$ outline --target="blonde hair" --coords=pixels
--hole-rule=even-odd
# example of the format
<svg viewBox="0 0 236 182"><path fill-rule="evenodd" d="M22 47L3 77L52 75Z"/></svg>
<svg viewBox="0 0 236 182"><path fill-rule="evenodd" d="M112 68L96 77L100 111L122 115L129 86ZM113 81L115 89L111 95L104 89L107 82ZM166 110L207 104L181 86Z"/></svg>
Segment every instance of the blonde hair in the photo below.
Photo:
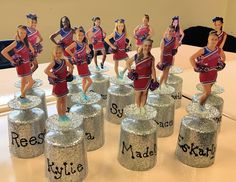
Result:
<svg viewBox="0 0 236 182"><path fill-rule="evenodd" d="M151 42L149 43L153 44L153 40L151 39L147 39L145 40L144 40L143 44L140 48L139 46L137 56L138 61L142 59L143 59L144 55L143 54L143 46L145 43L146 42ZM154 57L151 53L152 52L149 52L149 56Z"/></svg>
<svg viewBox="0 0 236 182"><path fill-rule="evenodd" d="M63 48L59 45L56 45L53 50L52 57L53 60L55 60L55 57L56 51L60 51L59 50L63 52ZM64 56L60 57L63 58L63 57Z"/></svg>
<svg viewBox="0 0 236 182"><path fill-rule="evenodd" d="M119 19L115 21L115 27L114 32L118 32L118 24L120 23L124 24L124 28L122 32L125 33L126 37L127 36L127 32L125 23L123 19Z"/></svg>

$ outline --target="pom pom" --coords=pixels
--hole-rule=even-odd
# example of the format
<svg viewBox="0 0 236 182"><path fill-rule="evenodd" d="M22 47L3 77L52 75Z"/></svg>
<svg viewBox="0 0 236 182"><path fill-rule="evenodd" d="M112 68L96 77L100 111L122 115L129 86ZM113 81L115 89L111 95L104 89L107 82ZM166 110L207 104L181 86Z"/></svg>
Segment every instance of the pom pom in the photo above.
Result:
<svg viewBox="0 0 236 182"><path fill-rule="evenodd" d="M223 70L225 68L226 64L222 61L220 61L222 60L218 61L216 70L217 69L219 71Z"/></svg>
<svg viewBox="0 0 236 182"><path fill-rule="evenodd" d="M137 80L138 79L138 75L134 69L132 69L128 74L128 76L127 77L132 80Z"/></svg>
<svg viewBox="0 0 236 182"><path fill-rule="evenodd" d="M152 92L153 91L156 90L159 86L159 84L156 80L155 82L152 78L149 88Z"/></svg>
<svg viewBox="0 0 236 182"><path fill-rule="evenodd" d="M208 66L197 63L196 64L196 68L193 70L196 72L204 73L209 71L209 67Z"/></svg>
<svg viewBox="0 0 236 182"><path fill-rule="evenodd" d="M22 57L16 54L15 53L12 57L14 64L13 62L13 66L21 66L19 65L23 64L23 60Z"/></svg>

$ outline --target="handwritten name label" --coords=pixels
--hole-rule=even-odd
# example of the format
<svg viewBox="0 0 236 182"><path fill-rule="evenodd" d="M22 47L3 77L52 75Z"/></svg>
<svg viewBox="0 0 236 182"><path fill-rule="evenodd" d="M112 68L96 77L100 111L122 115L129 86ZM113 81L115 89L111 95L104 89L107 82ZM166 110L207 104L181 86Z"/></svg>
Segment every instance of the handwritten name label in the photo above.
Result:
<svg viewBox="0 0 236 182"><path fill-rule="evenodd" d="M94 140L95 138L91 133L85 132L86 139L89 140Z"/></svg>
<svg viewBox="0 0 236 182"><path fill-rule="evenodd" d="M160 122L156 120L154 120L158 126L162 128L171 127L173 126L173 120L164 122Z"/></svg>
<svg viewBox="0 0 236 182"><path fill-rule="evenodd" d="M46 129L44 132L40 133L36 136L32 136L28 138L22 137L17 133L12 131L11 134L11 143L12 145L16 145L18 147L26 147L30 145L34 146L35 145L40 145L44 143L44 139L46 131Z"/></svg>
<svg viewBox="0 0 236 182"><path fill-rule="evenodd" d="M48 157L47 160L47 164L48 172L53 174L54 175L54 179L60 179L64 176L67 176L74 175L74 174L82 172L84 170L84 166L81 164L74 164L73 162L67 163L68 162L64 162L59 166L57 166L54 161L51 161Z"/></svg>
<svg viewBox="0 0 236 182"><path fill-rule="evenodd" d="M209 146L205 147L200 146L196 145L198 144L192 143L190 145L183 142L184 141L184 137L180 135L179 134L178 141L178 145L182 150L183 152L187 153L192 156L193 155L195 157L209 157L210 159L214 159L216 150L216 148L215 144L211 144L209 148Z"/></svg>
<svg viewBox="0 0 236 182"><path fill-rule="evenodd" d="M111 113L115 115L119 118L122 118L123 116L123 109L119 109L117 105L118 104L112 103L110 110Z"/></svg>
<svg viewBox="0 0 236 182"><path fill-rule="evenodd" d="M141 151L137 151L133 150L133 148L131 144L126 144L124 140L122 143L122 154L125 154L123 155L129 154L131 158L131 159L142 158L147 158L152 156L157 155L157 145L155 144L151 147L146 147Z"/></svg>
<svg viewBox="0 0 236 182"><path fill-rule="evenodd" d="M182 94L179 92L177 92L173 94L172 93L171 97L176 100L179 99L183 98L182 97Z"/></svg>

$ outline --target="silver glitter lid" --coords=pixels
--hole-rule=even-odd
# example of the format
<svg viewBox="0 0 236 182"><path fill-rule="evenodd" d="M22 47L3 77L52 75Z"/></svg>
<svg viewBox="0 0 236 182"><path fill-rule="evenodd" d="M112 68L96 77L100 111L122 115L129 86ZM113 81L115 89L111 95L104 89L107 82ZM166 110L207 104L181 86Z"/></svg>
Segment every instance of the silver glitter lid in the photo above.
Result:
<svg viewBox="0 0 236 182"><path fill-rule="evenodd" d="M87 95L89 99L87 100L86 101L83 97L83 93L73 94L71 98L73 102L78 103L84 105L89 105L94 104L100 101L101 99L101 95L93 92L89 92L85 95Z"/></svg>
<svg viewBox="0 0 236 182"><path fill-rule="evenodd" d="M158 86L160 87L152 92L152 93L156 94L165 95L172 95L175 91L174 87L167 85L160 85L162 86Z"/></svg>
<svg viewBox="0 0 236 182"><path fill-rule="evenodd" d="M109 67L108 66L104 66L104 68L102 69L97 70L96 66L94 66L90 65L89 68L90 71L95 74L101 74L106 72L109 71Z"/></svg>
<svg viewBox="0 0 236 182"><path fill-rule="evenodd" d="M189 104L186 108L186 110L190 115L195 116L200 118L204 118L211 119L216 118L220 116L220 114L217 108L216 108L211 105L206 103L204 106L202 106L198 103L193 103Z"/></svg>
<svg viewBox="0 0 236 182"><path fill-rule="evenodd" d="M212 93L213 94L220 94L224 92L224 88L223 87L216 84L213 84L212 89L211 87ZM200 83L196 85L197 90L201 91L202 93L203 91L203 87L201 83Z"/></svg>
<svg viewBox="0 0 236 182"><path fill-rule="evenodd" d="M129 85L133 83L133 81L131 80L126 76L123 77L123 79L119 79L115 76L111 76L113 77L110 77L110 82L117 85Z"/></svg>
<svg viewBox="0 0 236 182"><path fill-rule="evenodd" d="M135 104L130 104L132 105L129 105L124 108L124 112L127 117L130 118L136 119L139 120L150 120L154 118L155 118L157 113L155 108L148 105L144 105L145 113L141 113L140 111L140 107L139 109Z"/></svg>
<svg viewBox="0 0 236 182"><path fill-rule="evenodd" d="M149 94L148 96L147 103L150 105L156 107L154 106L163 107L168 107L168 106L173 104L174 102L174 98L173 100L170 96L166 95L154 94Z"/></svg>
<svg viewBox="0 0 236 182"><path fill-rule="evenodd" d="M43 81L39 79L34 79L35 83L33 84L32 88L36 88L40 87L43 83ZM17 88L21 88L21 80L17 80L19 81L15 82L15 87Z"/></svg>
<svg viewBox="0 0 236 182"><path fill-rule="evenodd" d="M67 85L72 85L81 84L82 82L82 80L80 76L76 75L77 76L74 76L73 80L70 82L66 82L69 84Z"/></svg>
<svg viewBox="0 0 236 182"><path fill-rule="evenodd" d="M18 97L13 99L8 102L8 107L14 110L25 110L33 108L39 105L41 102L40 98L36 96L28 95L25 97L30 100L30 102L26 104L21 104L19 100L20 98Z"/></svg>
<svg viewBox="0 0 236 182"><path fill-rule="evenodd" d="M182 68L173 66L172 68L171 66L170 73L171 74L179 74L183 72L185 70Z"/></svg>
<svg viewBox="0 0 236 182"><path fill-rule="evenodd" d="M59 115L55 114L51 116L46 120L46 124L47 130L60 131L65 131L72 130L77 128L81 128L82 126L83 117L75 113L66 113L67 117L69 117L69 121L59 121Z"/></svg>

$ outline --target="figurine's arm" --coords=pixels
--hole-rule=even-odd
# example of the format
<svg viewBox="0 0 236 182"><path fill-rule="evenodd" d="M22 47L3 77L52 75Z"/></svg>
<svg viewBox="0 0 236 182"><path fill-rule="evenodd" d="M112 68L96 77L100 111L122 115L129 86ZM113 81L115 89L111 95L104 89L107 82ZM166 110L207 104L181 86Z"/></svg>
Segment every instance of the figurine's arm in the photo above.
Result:
<svg viewBox="0 0 236 182"><path fill-rule="evenodd" d="M225 43L227 38L227 34L226 33L221 44L219 47L223 49Z"/></svg>
<svg viewBox="0 0 236 182"><path fill-rule="evenodd" d="M68 71L71 75L73 73L73 69L74 69L73 65L67 60L66 59L66 64L69 69Z"/></svg>
<svg viewBox="0 0 236 182"><path fill-rule="evenodd" d="M59 45L57 41L54 39L59 35L60 31L60 30L56 32L50 36L50 39L54 44Z"/></svg>
<svg viewBox="0 0 236 182"><path fill-rule="evenodd" d="M14 64L13 58L9 55L9 51L10 51L15 48L17 44L15 40L14 42L13 42L2 50L1 53L5 58L13 64Z"/></svg>
<svg viewBox="0 0 236 182"><path fill-rule="evenodd" d="M180 27L180 33L181 37L179 41L180 45L181 44L185 34L184 33L182 29Z"/></svg>
<svg viewBox="0 0 236 182"><path fill-rule="evenodd" d="M200 50L193 54L190 58L190 62L193 68L196 69L196 61L195 60L199 57L204 54L204 49L200 49Z"/></svg>
<svg viewBox="0 0 236 182"><path fill-rule="evenodd" d="M220 54L222 62L225 62L226 58L226 56L223 50L224 49L221 49Z"/></svg>
<svg viewBox="0 0 236 182"><path fill-rule="evenodd" d="M134 38L136 37L136 33L140 26L139 24L138 26L136 26L133 32Z"/></svg>
<svg viewBox="0 0 236 182"><path fill-rule="evenodd" d="M39 34L38 36L39 40L37 43L41 43L43 40L43 39L40 33Z"/></svg>
<svg viewBox="0 0 236 182"><path fill-rule="evenodd" d="M86 53L90 53L91 51L91 50L88 44L86 44Z"/></svg>
<svg viewBox="0 0 236 182"><path fill-rule="evenodd" d="M92 29L91 28L86 32L86 36L88 40L88 43L91 44L92 42Z"/></svg>
<svg viewBox="0 0 236 182"><path fill-rule="evenodd" d="M131 71L131 67L134 61L134 57L130 58L126 61L126 64L128 71Z"/></svg>
<svg viewBox="0 0 236 182"><path fill-rule="evenodd" d="M112 33L105 38L105 42L113 49L117 49L116 48L110 41L110 39L114 37L115 36L114 32Z"/></svg>
<svg viewBox="0 0 236 182"><path fill-rule="evenodd" d="M164 40L162 38L160 45L160 62L164 61L163 60L163 56L164 44Z"/></svg>
<svg viewBox="0 0 236 182"><path fill-rule="evenodd" d="M149 26L149 31L150 29L149 34L147 38L149 39L154 35L154 31L153 31L152 27Z"/></svg>
<svg viewBox="0 0 236 182"><path fill-rule="evenodd" d="M29 41L29 48L32 53L35 53L35 50Z"/></svg>
<svg viewBox="0 0 236 182"><path fill-rule="evenodd" d="M72 49L76 47L76 42L73 42L73 43L66 47L65 51L73 58L74 58L74 55L71 51Z"/></svg>
<svg viewBox="0 0 236 182"><path fill-rule="evenodd" d="M55 63L53 60L52 63L51 61L47 67L46 67L44 71L46 75L47 74L49 77L56 78L57 78L51 71L52 68L54 67Z"/></svg>

